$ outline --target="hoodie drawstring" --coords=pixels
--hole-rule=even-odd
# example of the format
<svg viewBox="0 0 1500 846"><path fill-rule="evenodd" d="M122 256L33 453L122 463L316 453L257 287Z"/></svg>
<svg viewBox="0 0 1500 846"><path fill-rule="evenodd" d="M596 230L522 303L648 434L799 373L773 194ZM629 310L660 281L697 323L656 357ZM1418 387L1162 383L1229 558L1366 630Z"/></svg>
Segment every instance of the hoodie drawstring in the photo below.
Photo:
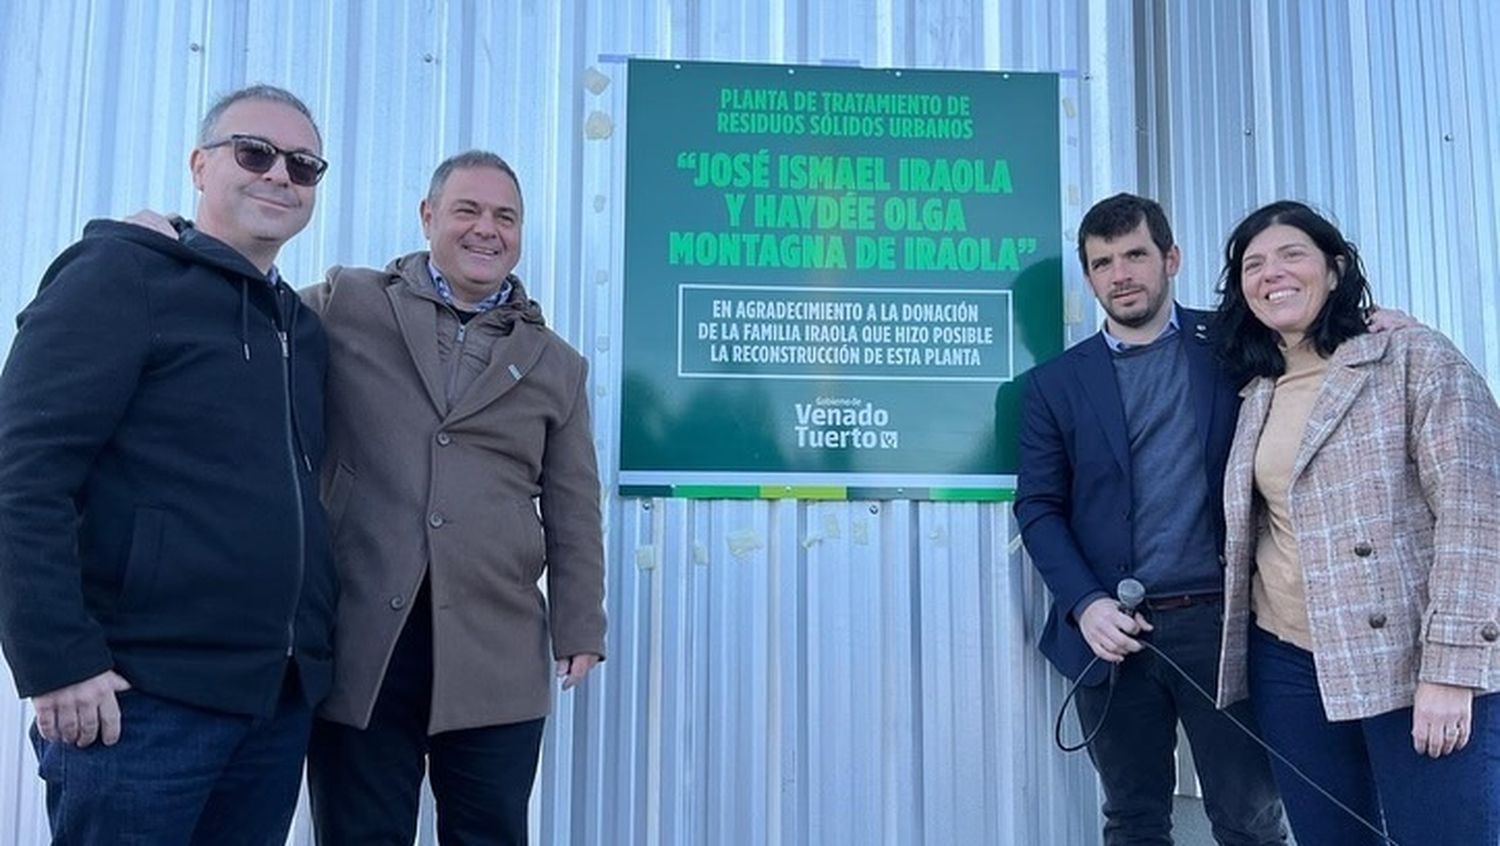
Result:
<svg viewBox="0 0 1500 846"><path fill-rule="evenodd" d="M247 362L251 360L251 352L248 340L248 296L249 284L248 280L240 279L240 285L241 291L239 316L240 320L239 337L242 346L244 358Z"/></svg>

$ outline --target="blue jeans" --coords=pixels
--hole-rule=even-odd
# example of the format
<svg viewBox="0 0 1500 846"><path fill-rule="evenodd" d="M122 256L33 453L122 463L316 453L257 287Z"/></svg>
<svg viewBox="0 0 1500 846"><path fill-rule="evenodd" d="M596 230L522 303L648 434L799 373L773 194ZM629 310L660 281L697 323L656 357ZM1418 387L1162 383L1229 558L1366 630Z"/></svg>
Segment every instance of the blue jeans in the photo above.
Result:
<svg viewBox="0 0 1500 846"><path fill-rule="evenodd" d="M1104 790L1105 846L1171 846L1172 800L1176 772L1174 757L1179 719L1190 741L1208 815L1216 841L1227 846L1260 846L1287 842L1281 809L1265 753L1165 662L1147 650L1128 657L1115 674L1113 697L1106 713L1107 684L1078 690L1077 712L1085 731L1105 720L1089 748ZM1223 605L1213 602L1173 610L1144 612L1156 630L1146 637L1211 693L1215 690ZM1253 720L1242 704L1231 711L1253 727Z"/></svg>
<svg viewBox="0 0 1500 846"><path fill-rule="evenodd" d="M206 710L130 690L117 695L121 711L121 735L118 744L108 747L99 742L85 748L43 740L33 724L31 736L46 787L46 803L55 846L283 846L296 805L311 721L311 711L294 680L287 682L274 716L259 718Z"/></svg>
<svg viewBox="0 0 1500 846"><path fill-rule="evenodd" d="M1265 731L1264 738L1303 772L1377 828L1382 828L1400 846L1492 846L1500 842L1500 697L1484 696L1474 699L1471 738L1465 749L1436 760L1416 753L1411 736L1413 715L1411 707L1360 720L1328 722L1318 689L1312 654L1251 625L1249 652L1250 702ZM1385 840L1335 806L1280 762L1272 763L1295 836L1300 843L1348 846L1384 846Z"/></svg>

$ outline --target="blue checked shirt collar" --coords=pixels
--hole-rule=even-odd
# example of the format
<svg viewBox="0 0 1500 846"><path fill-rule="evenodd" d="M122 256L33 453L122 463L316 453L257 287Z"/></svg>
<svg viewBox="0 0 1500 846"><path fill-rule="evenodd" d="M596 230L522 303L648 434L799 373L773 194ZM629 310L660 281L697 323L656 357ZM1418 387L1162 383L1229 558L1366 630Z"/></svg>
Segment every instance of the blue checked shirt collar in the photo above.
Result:
<svg viewBox="0 0 1500 846"><path fill-rule="evenodd" d="M1179 311L1174 302L1168 323L1164 325L1157 337L1150 342L1142 344L1126 342L1109 333L1107 320L1101 331L1107 346L1115 353L1122 353L1134 348L1143 347L1176 333L1180 330Z"/></svg>
<svg viewBox="0 0 1500 846"><path fill-rule="evenodd" d="M514 287L508 276L501 288L474 306L473 311L477 313L483 313L507 302ZM434 263L429 259L428 264L429 272L434 284L435 289L441 299L451 307L459 308L454 301L451 286Z"/></svg>

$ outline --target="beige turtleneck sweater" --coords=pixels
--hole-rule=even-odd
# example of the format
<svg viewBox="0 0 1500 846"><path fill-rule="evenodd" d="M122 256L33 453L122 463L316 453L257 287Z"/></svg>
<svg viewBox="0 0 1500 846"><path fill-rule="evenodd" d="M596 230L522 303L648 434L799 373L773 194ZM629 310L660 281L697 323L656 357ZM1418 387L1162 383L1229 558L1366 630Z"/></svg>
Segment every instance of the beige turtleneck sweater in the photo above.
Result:
<svg viewBox="0 0 1500 846"><path fill-rule="evenodd" d="M1256 570L1252 578L1251 606L1259 626L1283 640L1311 651L1312 641L1308 619L1303 572L1297 551L1295 517L1290 510L1290 487L1291 475L1309 416L1327 372L1327 361L1306 343L1283 351L1287 371L1276 381L1272 403L1256 449L1254 469L1255 489L1264 502L1268 528L1259 535L1256 553Z"/></svg>

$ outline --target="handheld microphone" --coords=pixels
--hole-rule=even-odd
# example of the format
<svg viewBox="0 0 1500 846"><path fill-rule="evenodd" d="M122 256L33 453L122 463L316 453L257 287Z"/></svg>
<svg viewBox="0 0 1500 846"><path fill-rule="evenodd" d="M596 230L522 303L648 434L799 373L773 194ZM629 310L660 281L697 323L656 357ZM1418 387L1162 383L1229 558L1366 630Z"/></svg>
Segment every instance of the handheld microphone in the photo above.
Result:
<svg viewBox="0 0 1500 846"><path fill-rule="evenodd" d="M1096 655L1089 662L1086 668L1074 681L1065 697L1054 725L1054 740L1058 747L1066 752L1076 751L1089 745L1102 727L1112 702L1119 664L1111 664L1109 670L1108 692L1098 722L1084 734L1083 739L1076 745L1065 744L1062 737L1062 726L1068 703L1073 700L1082 681L1092 667L1101 659ZM1133 578L1125 578L1118 583L1116 592L1117 606L1122 613L1132 617L1145 598L1145 588L1141 582ZM1080 716L1080 728L1082 728L1082 717Z"/></svg>
<svg viewBox="0 0 1500 846"><path fill-rule="evenodd" d="M1133 578L1126 578L1119 582L1117 588L1117 597L1120 609L1123 613L1133 616L1145 597L1145 589L1142 583Z"/></svg>

